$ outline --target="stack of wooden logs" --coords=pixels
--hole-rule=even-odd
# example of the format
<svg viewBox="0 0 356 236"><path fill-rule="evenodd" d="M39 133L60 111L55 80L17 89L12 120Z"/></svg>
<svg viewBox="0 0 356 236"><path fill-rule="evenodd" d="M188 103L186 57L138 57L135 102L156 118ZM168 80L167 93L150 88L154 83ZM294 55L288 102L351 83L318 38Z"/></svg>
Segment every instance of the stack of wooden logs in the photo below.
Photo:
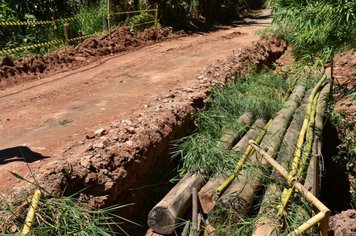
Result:
<svg viewBox="0 0 356 236"><path fill-rule="evenodd" d="M245 113L236 121L250 125L250 129L241 137L231 131L226 133L217 145L227 149L234 149L245 155L246 163L261 168L261 173L267 174L276 181L264 186L261 174L255 174L246 168L242 168L244 161L240 162L235 171L228 173L221 173L207 181L197 173L186 174L171 190L150 212L148 216L148 224L150 228L146 235L171 235L180 225L183 230L182 235L200 235L204 228L204 235L214 235L214 228L222 221L211 213L218 207L223 207L229 209L230 214L236 214L236 220L242 216L248 216L259 192L264 189L264 196L261 202L255 225L254 235L278 235L282 229L275 206L270 204L275 201L275 196L283 194L279 184L283 180L268 164L249 148L249 140L260 140L259 144L267 153L281 164L285 169L290 170L293 160L293 154L297 145L299 132L302 127L309 98L312 93L312 89L308 89L303 85L297 85L292 92L284 106L270 122L263 119L255 119L251 113ZM317 103L315 115L314 136L311 157L307 168L304 184L314 195L318 195L320 183L320 168L319 159L321 152L323 119L330 90L330 83L323 83L319 90L320 94ZM184 220L189 208L192 213L190 218ZM221 188L227 179L230 179L226 188ZM205 225L201 227L203 217Z"/></svg>

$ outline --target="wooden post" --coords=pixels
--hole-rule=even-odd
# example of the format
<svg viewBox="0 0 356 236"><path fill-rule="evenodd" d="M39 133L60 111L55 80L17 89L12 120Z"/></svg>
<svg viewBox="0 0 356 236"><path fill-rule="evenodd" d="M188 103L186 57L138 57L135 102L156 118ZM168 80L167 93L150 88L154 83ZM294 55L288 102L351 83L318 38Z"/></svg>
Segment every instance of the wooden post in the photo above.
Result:
<svg viewBox="0 0 356 236"><path fill-rule="evenodd" d="M191 233L192 231L192 236L196 236L197 235L198 223L198 204L197 189L194 187L192 190L192 228Z"/></svg>
<svg viewBox="0 0 356 236"><path fill-rule="evenodd" d="M105 16L103 16L103 27L106 32L109 32L108 21L107 17Z"/></svg>
<svg viewBox="0 0 356 236"><path fill-rule="evenodd" d="M110 41L111 39L111 24L110 17L111 19L110 4L110 0L107 0L107 22L109 35Z"/></svg>
<svg viewBox="0 0 356 236"><path fill-rule="evenodd" d="M158 27L158 4L156 4L155 9L155 13L154 26L156 30Z"/></svg>
<svg viewBox="0 0 356 236"><path fill-rule="evenodd" d="M177 223L181 217L185 214L186 210L191 206L192 196L192 191L194 187L198 190L202 187L203 183L202 177L198 174L186 174L170 191L149 213L147 222L149 227L155 232L161 234L168 234L168 235L173 233Z"/></svg>
<svg viewBox="0 0 356 236"><path fill-rule="evenodd" d="M68 41L72 38L71 35L71 27L69 23L65 23L64 26L64 31L65 41L68 45Z"/></svg>

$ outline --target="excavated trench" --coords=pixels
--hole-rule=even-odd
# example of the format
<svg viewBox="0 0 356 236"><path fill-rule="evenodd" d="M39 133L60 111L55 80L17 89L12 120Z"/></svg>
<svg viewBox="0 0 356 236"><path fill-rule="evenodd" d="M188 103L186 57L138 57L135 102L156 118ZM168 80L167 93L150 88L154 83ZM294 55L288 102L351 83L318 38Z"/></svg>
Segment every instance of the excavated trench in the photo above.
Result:
<svg viewBox="0 0 356 236"><path fill-rule="evenodd" d="M46 171L42 172L42 178L46 180L45 187L55 193L59 193L64 189L70 194L78 192L78 190L85 189L79 197L88 201L91 205L101 207L116 204L133 204L122 209L118 214L124 217L139 223L141 227L126 222L121 226L131 235L144 235L147 231L147 216L149 212L170 190L176 182L170 181L178 177L177 167L180 160L171 158L171 141L181 138L195 131L195 124L192 114L197 111L208 109L207 98L215 84L225 84L232 75L245 72L252 62L259 69L272 65L287 49L286 42L278 38L273 39L259 41L251 47L242 50L223 61L208 67L203 74L186 89L172 92L161 100L163 104L149 104L149 106L158 108L153 112L134 114L126 120L121 121L92 134L88 134L85 140L68 149L63 155L71 157L71 163L66 160L44 167ZM321 199L332 211L340 211L348 207L349 200L347 179L344 168L336 167L331 158L335 154L338 143L336 131L328 122L323 131L323 148L322 153L324 158L325 170L323 177L321 192ZM256 209L252 212L253 216L258 213Z"/></svg>
<svg viewBox="0 0 356 236"><path fill-rule="evenodd" d="M328 119L323 130L323 144L322 153L324 164L324 171L322 177L320 199L329 207L333 214L346 210L350 208L351 197L349 189L350 189L350 184L348 179L346 166L341 164L336 161L334 157L338 156L338 151L337 147L340 143L338 132L336 128L331 123Z"/></svg>
<svg viewBox="0 0 356 236"><path fill-rule="evenodd" d="M232 75L245 72L252 64L259 68L273 64L287 50L287 43L278 37L273 39L257 41L253 46L240 50L232 56L209 67L196 79L183 89L172 92L158 101L148 104L152 109L145 113L133 114L125 120L116 123L90 134L82 141L69 148L63 154L66 158L43 167L38 173L39 179L44 179L43 183L46 189L58 194L65 189L67 194L76 193L80 190L85 189L80 194L80 198L87 201L94 206L101 207L116 204L134 204L123 209L119 214L142 225L142 228L131 224L124 224L123 228L131 235L144 235L147 229L146 223L149 210L168 192L173 185L170 180L178 175L177 170L178 160L170 158L170 142L185 136L194 130L195 126L192 114L197 111L207 109L207 98L215 84L225 84Z"/></svg>

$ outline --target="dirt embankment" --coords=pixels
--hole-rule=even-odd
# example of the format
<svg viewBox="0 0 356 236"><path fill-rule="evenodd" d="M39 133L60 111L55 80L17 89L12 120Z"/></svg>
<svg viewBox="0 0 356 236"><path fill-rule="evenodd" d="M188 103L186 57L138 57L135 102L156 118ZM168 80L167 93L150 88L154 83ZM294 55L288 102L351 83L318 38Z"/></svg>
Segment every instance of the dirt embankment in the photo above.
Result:
<svg viewBox="0 0 356 236"><path fill-rule="evenodd" d="M252 46L239 51L232 56L209 67L195 80L194 80L183 90L173 90L168 96L156 99L145 112L132 114L127 119L113 123L109 126L98 130L94 133L87 134L85 138L63 152L63 158L52 162L43 167L36 176L43 181L44 187L58 194L65 188L70 194L86 188L81 194L82 198L89 200L92 205L101 206L118 202L128 190L140 181L160 159L168 158L169 148L169 141L183 136L185 128L193 126L191 115L193 111L204 108L206 104L206 99L214 85L218 83L224 84L231 75L245 71L251 63L260 68L272 63L283 54L287 47L287 43L279 38L259 41Z"/></svg>
<svg viewBox="0 0 356 236"><path fill-rule="evenodd" d="M0 88L4 88L27 80L39 79L44 76L54 72L61 72L72 69L75 69L88 64L96 60L101 56L104 56L132 50L139 47L161 41L165 39L170 39L179 37L184 35L183 31L174 33L167 28L157 29L147 29L141 33L132 32L128 27L122 27L111 34L111 39L108 35L98 38L90 38L75 46L68 46L57 52L53 52L43 55L36 55L13 61L8 57L5 57L0 64Z"/></svg>
<svg viewBox="0 0 356 236"><path fill-rule="evenodd" d="M334 124L337 132L337 139L340 140L339 151L342 158L350 158L355 161L355 156L351 156L345 152L342 151L356 147L355 135L356 133L356 116L355 95L351 95L356 92L356 50L352 50L337 56L334 60L334 86L333 93L334 101L336 102L333 113L337 116ZM356 234L356 210L350 209L341 212L331 217L329 224L330 228L330 235L339 235L350 236ZM356 192L356 163L351 164L352 161L346 160L352 166L348 166L348 183L351 191ZM356 205L355 199L351 199L351 205L348 201L347 206L351 208L352 204ZM333 185L337 186L339 177L336 176Z"/></svg>

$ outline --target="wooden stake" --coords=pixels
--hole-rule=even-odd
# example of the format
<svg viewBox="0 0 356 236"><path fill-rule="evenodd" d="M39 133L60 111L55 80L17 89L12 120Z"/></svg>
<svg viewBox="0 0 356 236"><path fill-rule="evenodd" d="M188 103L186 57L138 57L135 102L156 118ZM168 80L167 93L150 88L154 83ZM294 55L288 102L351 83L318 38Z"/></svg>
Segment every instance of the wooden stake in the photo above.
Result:
<svg viewBox="0 0 356 236"><path fill-rule="evenodd" d="M195 236L197 235L198 221L198 204L197 189L194 187L192 190L192 226L191 228L192 234L190 235Z"/></svg>
<svg viewBox="0 0 356 236"><path fill-rule="evenodd" d="M72 38L71 33L71 27L69 23L67 23L63 25L64 29L65 42L68 43L68 41Z"/></svg>

